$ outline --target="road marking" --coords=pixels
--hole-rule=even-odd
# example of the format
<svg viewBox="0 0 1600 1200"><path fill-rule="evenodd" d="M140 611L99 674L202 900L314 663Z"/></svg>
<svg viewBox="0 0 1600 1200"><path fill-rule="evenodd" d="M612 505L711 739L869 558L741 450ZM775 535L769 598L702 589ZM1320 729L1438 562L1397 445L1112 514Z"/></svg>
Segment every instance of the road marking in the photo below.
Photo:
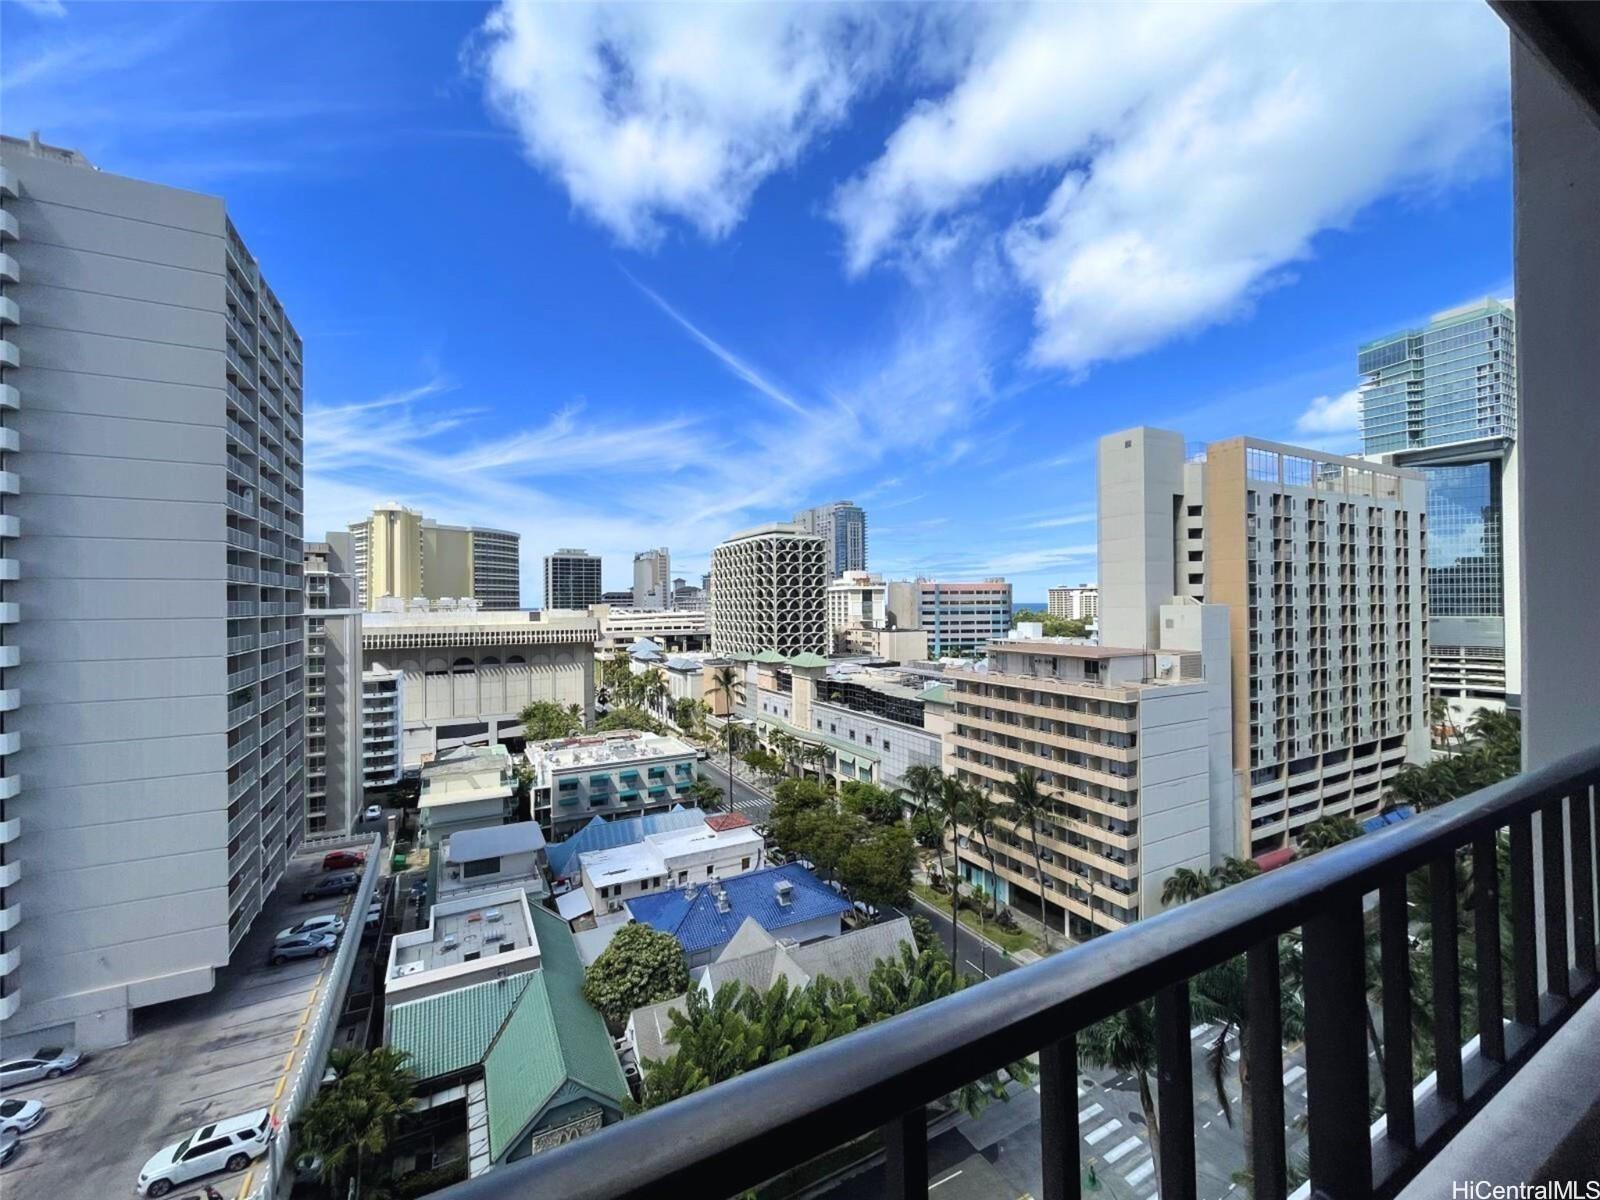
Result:
<svg viewBox="0 0 1600 1200"><path fill-rule="evenodd" d="M962 1174L964 1170L958 1169L950 1174L934 1182L929 1185L929 1191L949 1181Z"/></svg>
<svg viewBox="0 0 1600 1200"><path fill-rule="evenodd" d="M1126 1174L1124 1178L1129 1185L1136 1186L1152 1176L1154 1172L1154 1162L1153 1159L1146 1161Z"/></svg>
<svg viewBox="0 0 1600 1200"><path fill-rule="evenodd" d="M1236 1048L1229 1053L1228 1057L1231 1061L1236 1062L1240 1061L1241 1054L1240 1050Z"/></svg>
<svg viewBox="0 0 1600 1200"><path fill-rule="evenodd" d="M1112 1119L1089 1134L1085 1139L1088 1145L1093 1146L1110 1136L1122 1128L1121 1120Z"/></svg>
<svg viewBox="0 0 1600 1200"><path fill-rule="evenodd" d="M1079 1118L1080 1122L1086 1121L1090 1120L1104 1111L1103 1107L1100 1103L1096 1103L1079 1112Z"/></svg>
<svg viewBox="0 0 1600 1200"><path fill-rule="evenodd" d="M1085 1097L1087 1093L1087 1089L1080 1085L1077 1089L1077 1096L1081 1099Z"/></svg>
<svg viewBox="0 0 1600 1200"><path fill-rule="evenodd" d="M1122 1141L1105 1153L1104 1158L1109 1163L1114 1163L1140 1146L1142 1141L1136 1136L1132 1136Z"/></svg>
<svg viewBox="0 0 1600 1200"><path fill-rule="evenodd" d="M1208 1024L1203 1024L1192 1027L1190 1032L1191 1040L1196 1040L1205 1034L1210 1027Z"/></svg>
<svg viewBox="0 0 1600 1200"><path fill-rule="evenodd" d="M251 1184L253 1179L254 1167L252 1166L246 1173L243 1179L240 1190L238 1194L238 1200L243 1200L249 1193Z"/></svg>
<svg viewBox="0 0 1600 1200"><path fill-rule="evenodd" d="M1296 1065L1284 1073L1282 1079L1284 1085L1289 1085L1295 1082L1307 1073L1304 1067Z"/></svg>

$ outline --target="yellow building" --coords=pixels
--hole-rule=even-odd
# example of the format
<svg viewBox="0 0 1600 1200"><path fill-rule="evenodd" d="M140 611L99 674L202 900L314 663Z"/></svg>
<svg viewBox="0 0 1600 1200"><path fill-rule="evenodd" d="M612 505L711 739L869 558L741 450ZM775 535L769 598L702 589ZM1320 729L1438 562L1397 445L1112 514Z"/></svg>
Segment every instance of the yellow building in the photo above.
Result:
<svg viewBox="0 0 1600 1200"><path fill-rule="evenodd" d="M369 518L350 525L360 605L373 612L382 598L413 599L472 598L484 609L517 609L520 605L520 535L509 531L440 524L395 502L377 507Z"/></svg>

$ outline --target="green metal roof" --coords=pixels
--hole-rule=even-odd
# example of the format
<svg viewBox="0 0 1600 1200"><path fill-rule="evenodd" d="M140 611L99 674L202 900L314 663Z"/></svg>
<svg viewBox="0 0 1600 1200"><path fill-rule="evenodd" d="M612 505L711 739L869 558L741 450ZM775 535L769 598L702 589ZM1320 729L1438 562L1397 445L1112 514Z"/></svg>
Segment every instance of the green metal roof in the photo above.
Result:
<svg viewBox="0 0 1600 1200"><path fill-rule="evenodd" d="M571 931L560 917L541 908L531 908L541 956L541 969L532 974L522 997L494 1040L484 1060L491 1156L497 1160L504 1156L548 1104L557 1089L569 1079L620 1108L629 1092L603 1019L582 997L583 969Z"/></svg>
<svg viewBox="0 0 1600 1200"><path fill-rule="evenodd" d="M434 1078L479 1063L504 1022L535 975L531 971L510 976L505 982L492 981L397 1005L389 1012L386 1044L411 1054L409 1065L420 1079Z"/></svg>
<svg viewBox="0 0 1600 1200"><path fill-rule="evenodd" d="M757 653L754 657L755 662L763 664L781 664L789 661L780 653L770 648Z"/></svg>
<svg viewBox="0 0 1600 1200"><path fill-rule="evenodd" d="M789 658L788 662L791 666L803 668L810 668L827 667L828 659L813 652L803 652Z"/></svg>
<svg viewBox="0 0 1600 1200"><path fill-rule="evenodd" d="M923 690L920 695L925 703L950 703L948 684L939 684Z"/></svg>

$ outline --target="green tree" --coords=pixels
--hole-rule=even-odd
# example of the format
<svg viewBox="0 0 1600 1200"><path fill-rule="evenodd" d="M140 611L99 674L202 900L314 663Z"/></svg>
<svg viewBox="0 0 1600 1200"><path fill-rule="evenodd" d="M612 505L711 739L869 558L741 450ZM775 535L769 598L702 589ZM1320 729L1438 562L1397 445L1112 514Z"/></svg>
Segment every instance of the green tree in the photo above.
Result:
<svg viewBox="0 0 1600 1200"><path fill-rule="evenodd" d="M407 1053L388 1046L371 1050L335 1049L329 1054L329 1068L334 1077L315 1092L298 1122L296 1132L300 1146L320 1160L322 1178L334 1194L343 1196L352 1183L356 1200L360 1200L363 1177L369 1167L380 1168L404 1114L414 1107L415 1074L406 1066Z"/></svg>
<svg viewBox="0 0 1600 1200"><path fill-rule="evenodd" d="M1043 624L1043 636L1080 638L1088 636L1088 625L1081 621L1052 615L1047 612L1041 612L1022 609L1013 613L1011 625L1013 629L1020 623L1027 622Z"/></svg>
<svg viewBox="0 0 1600 1200"><path fill-rule="evenodd" d="M580 714L575 716L572 710L553 701L541 700L526 705L519 713L519 719L523 724L526 736L532 742L570 737L582 732L583 726Z"/></svg>
<svg viewBox="0 0 1600 1200"><path fill-rule="evenodd" d="M1261 867L1253 859L1243 859L1227 856L1220 866L1212 868L1210 874L1215 888L1226 887L1261 874Z"/></svg>
<svg viewBox="0 0 1600 1200"><path fill-rule="evenodd" d="M639 699L653 712L664 712L670 696L670 686L662 669L656 665L646 669L639 677Z"/></svg>
<svg viewBox="0 0 1600 1200"><path fill-rule="evenodd" d="M1181 904L1208 894L1217 888L1217 882L1205 872L1179 867L1163 881L1161 900L1164 907Z"/></svg>
<svg viewBox="0 0 1600 1200"><path fill-rule="evenodd" d="M782 777L784 770L784 762L775 753L756 747L739 756L745 763L770 783Z"/></svg>
<svg viewBox="0 0 1600 1200"><path fill-rule="evenodd" d="M878 909L904 903L909 895L916 855L916 847L909 830L903 825L884 826L867 823L863 829L864 836L856 839L847 848L839 868L840 880L854 899Z"/></svg>
<svg viewBox="0 0 1600 1200"><path fill-rule="evenodd" d="M1146 1000L1090 1026L1079 1035L1077 1045L1079 1059L1084 1065L1130 1075L1137 1079L1141 1106L1145 1119L1152 1159L1157 1160L1159 1137L1158 1117L1151 1081L1157 1069L1154 1024L1154 1002Z"/></svg>
<svg viewBox="0 0 1600 1200"><path fill-rule="evenodd" d="M770 840L787 855L793 856L802 852L802 844L808 839L810 826L805 820L814 812L831 812L832 801L826 789L814 781L790 779L777 784L774 794L774 802L769 812L767 826Z"/></svg>
<svg viewBox="0 0 1600 1200"><path fill-rule="evenodd" d="M624 925L585 972L583 991L585 999L615 1027L622 1027L634 1010L683 993L689 985L688 971L683 947L676 937L639 923Z"/></svg>
<svg viewBox="0 0 1600 1200"><path fill-rule="evenodd" d="M987 789L976 786L967 787L964 805L964 823L978 838L984 849L991 881L996 880L995 857L990 839L996 828L996 819L1004 815L1005 806L998 802ZM998 919L998 891L992 895L992 916Z"/></svg>
<svg viewBox="0 0 1600 1200"><path fill-rule="evenodd" d="M852 780L844 783L839 790L840 803L844 810L860 817L872 824L882 826L900 825L904 819L904 806L899 796L889 790L867 781Z"/></svg>
<svg viewBox="0 0 1600 1200"><path fill-rule="evenodd" d="M721 807L724 795L724 789L704 776L698 776L688 790L688 795L695 805L705 810L715 810Z"/></svg>
<svg viewBox="0 0 1600 1200"><path fill-rule="evenodd" d="M706 696L720 700L725 711L725 724L723 728L728 754L728 774L731 782L733 776L733 760L737 737L734 731L736 710L744 703L745 687L744 680L738 669L732 665L722 665L714 669L711 682L705 689Z"/></svg>
<svg viewBox="0 0 1600 1200"><path fill-rule="evenodd" d="M1040 892L1041 923L1044 929L1047 953L1050 948L1051 934L1046 908L1044 879L1040 849L1041 827L1052 814L1050 799L1039 783L1037 775L1030 768L1021 768L1001 786L1007 798L1008 817L1013 824L1029 831L1031 849L1035 867L1035 879Z"/></svg>
<svg viewBox="0 0 1600 1200"><path fill-rule="evenodd" d="M958 956L957 942L959 918L959 873L958 850L959 827L964 817L968 790L956 776L946 775L941 778L941 786L933 801L931 810L937 818L940 826L940 866L943 873L943 846L947 838L951 849L951 866L945 877L950 889L951 909L951 939L950 960L955 961Z"/></svg>
<svg viewBox="0 0 1600 1200"><path fill-rule="evenodd" d="M702 702L691 697L681 697L673 702L671 708L673 722L684 732L698 737L703 733L704 717L704 706Z"/></svg>
<svg viewBox="0 0 1600 1200"><path fill-rule="evenodd" d="M635 730L650 733L664 733L665 729L661 722L643 709L631 704L626 704L613 708L595 724L595 729L602 732L609 731Z"/></svg>
<svg viewBox="0 0 1600 1200"><path fill-rule="evenodd" d="M1362 834L1361 827L1347 815L1327 815L1318 818L1303 828L1296 838L1298 846L1296 858L1305 858L1321 851L1354 839Z"/></svg>

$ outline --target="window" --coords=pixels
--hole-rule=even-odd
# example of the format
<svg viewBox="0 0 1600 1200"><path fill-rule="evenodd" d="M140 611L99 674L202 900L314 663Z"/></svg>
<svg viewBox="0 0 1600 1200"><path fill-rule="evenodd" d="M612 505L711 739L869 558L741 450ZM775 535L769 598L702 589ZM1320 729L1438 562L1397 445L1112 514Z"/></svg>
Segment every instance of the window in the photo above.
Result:
<svg viewBox="0 0 1600 1200"><path fill-rule="evenodd" d="M191 1148L183 1157L183 1161L189 1162L227 1148L230 1144L228 1139L224 1137L207 1140Z"/></svg>
<svg viewBox="0 0 1600 1200"><path fill-rule="evenodd" d="M847 731L849 739L853 741L856 740L856 731L852 729Z"/></svg>
<svg viewBox="0 0 1600 1200"><path fill-rule="evenodd" d="M684 870L680 870L678 874L678 882L681 884L687 883L688 873L686 869Z"/></svg>
<svg viewBox="0 0 1600 1200"><path fill-rule="evenodd" d="M707 877L711 877L714 873L714 866L709 864L705 867L705 873Z"/></svg>
<svg viewBox="0 0 1600 1200"><path fill-rule="evenodd" d="M463 878L470 878L499 873L501 866L499 856L465 862L462 866L462 872Z"/></svg>
<svg viewBox="0 0 1600 1200"><path fill-rule="evenodd" d="M890 743L886 738L882 743L882 749L887 751L891 748Z"/></svg>
<svg viewBox="0 0 1600 1200"><path fill-rule="evenodd" d="M741 870L750 870L751 860L748 856L741 859Z"/></svg>

